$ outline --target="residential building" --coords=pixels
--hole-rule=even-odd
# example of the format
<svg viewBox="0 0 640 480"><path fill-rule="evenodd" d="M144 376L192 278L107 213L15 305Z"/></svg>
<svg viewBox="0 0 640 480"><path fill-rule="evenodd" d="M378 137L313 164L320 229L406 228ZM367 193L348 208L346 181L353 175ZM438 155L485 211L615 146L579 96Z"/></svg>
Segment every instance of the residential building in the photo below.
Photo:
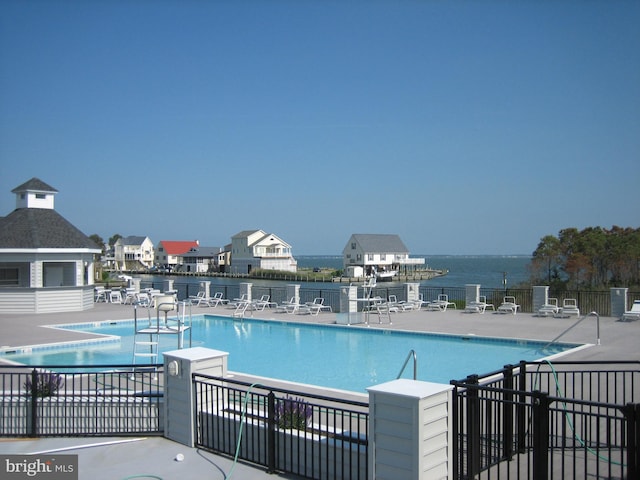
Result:
<svg viewBox="0 0 640 480"><path fill-rule="evenodd" d="M297 272L297 262L292 255L292 247L274 234L268 234L261 230L248 230L240 232L232 237L231 250L231 273L244 274L249 273L255 269L276 270L293 272Z"/></svg>
<svg viewBox="0 0 640 480"><path fill-rule="evenodd" d="M131 271L135 271L152 267L154 263L154 247L152 241L147 236L129 236L119 238L114 245L114 256L115 264L119 267L121 266L123 270Z"/></svg>
<svg viewBox="0 0 640 480"><path fill-rule="evenodd" d="M398 235L392 234L352 234L343 251L343 265L345 270L350 269L359 271L353 267L361 267L363 272L367 275L372 275L374 271L378 274L414 270L425 263L425 258L410 258L408 249Z"/></svg>
<svg viewBox="0 0 640 480"><path fill-rule="evenodd" d="M5 217L0 217L0 310L7 313L44 313L88 310L94 307L94 264L96 256L101 253L101 248L83 233L54 210L54 196L59 192L36 177L11 190L16 196L16 209Z"/></svg>
<svg viewBox="0 0 640 480"><path fill-rule="evenodd" d="M155 251L155 265L172 270L180 264L180 256L188 252L193 248L197 248L199 244L198 240L188 241L172 241L162 240L157 244Z"/></svg>
<svg viewBox="0 0 640 480"><path fill-rule="evenodd" d="M192 248L187 252L179 256L180 270L185 272L202 273L220 272L220 260L224 261L224 252L222 248L218 247L199 247L201 246Z"/></svg>

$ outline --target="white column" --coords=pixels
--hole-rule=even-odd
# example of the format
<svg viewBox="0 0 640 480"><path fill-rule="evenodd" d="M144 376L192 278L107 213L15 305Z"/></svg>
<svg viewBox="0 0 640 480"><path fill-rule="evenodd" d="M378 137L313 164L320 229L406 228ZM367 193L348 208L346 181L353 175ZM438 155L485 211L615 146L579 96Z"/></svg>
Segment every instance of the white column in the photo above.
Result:
<svg viewBox="0 0 640 480"><path fill-rule="evenodd" d="M473 302L478 302L480 294L480 284L465 284L465 294L466 306Z"/></svg>
<svg viewBox="0 0 640 480"><path fill-rule="evenodd" d="M544 305L548 304L549 286L533 286L533 313L537 314L538 310Z"/></svg>
<svg viewBox="0 0 640 480"><path fill-rule="evenodd" d="M453 386L405 379L400 379L369 388L370 420L369 443L369 465L370 479L380 478L434 480L451 478L453 461L453 440L451 408Z"/></svg>
<svg viewBox="0 0 640 480"><path fill-rule="evenodd" d="M216 350L200 347L176 350L163 353L164 363L164 379L165 383L164 394L164 436L170 439L193 448L195 443L194 433L196 419L194 415L194 390L191 377L193 373L198 373L221 377L225 377L227 373L227 365L228 353Z"/></svg>
<svg viewBox="0 0 640 480"><path fill-rule="evenodd" d="M628 295L628 288L611 288L610 291L611 312L611 316L615 318L621 318L622 316L628 309L627 299Z"/></svg>
<svg viewBox="0 0 640 480"><path fill-rule="evenodd" d="M419 283L406 283L405 286L405 297L407 302L413 302L418 300L419 298Z"/></svg>
<svg viewBox="0 0 640 480"><path fill-rule="evenodd" d="M299 291L300 287L300 285L296 284L288 284L286 287L286 300L289 301L292 297L295 304L299 303L300 299Z"/></svg>
<svg viewBox="0 0 640 480"><path fill-rule="evenodd" d="M240 298L243 294L246 295L246 300L251 302L252 298L252 283L242 282L239 285Z"/></svg>

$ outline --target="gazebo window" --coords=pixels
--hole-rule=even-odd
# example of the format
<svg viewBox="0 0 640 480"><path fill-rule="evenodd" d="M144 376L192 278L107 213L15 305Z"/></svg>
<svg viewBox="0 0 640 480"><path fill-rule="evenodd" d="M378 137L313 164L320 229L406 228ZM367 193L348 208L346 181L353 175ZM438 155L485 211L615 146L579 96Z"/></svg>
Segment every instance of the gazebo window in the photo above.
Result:
<svg viewBox="0 0 640 480"><path fill-rule="evenodd" d="M0 267L0 286L19 286L19 268L14 268Z"/></svg>
<svg viewBox="0 0 640 480"><path fill-rule="evenodd" d="M76 280L75 263L69 262L43 262L43 280L44 278L43 287L76 286Z"/></svg>

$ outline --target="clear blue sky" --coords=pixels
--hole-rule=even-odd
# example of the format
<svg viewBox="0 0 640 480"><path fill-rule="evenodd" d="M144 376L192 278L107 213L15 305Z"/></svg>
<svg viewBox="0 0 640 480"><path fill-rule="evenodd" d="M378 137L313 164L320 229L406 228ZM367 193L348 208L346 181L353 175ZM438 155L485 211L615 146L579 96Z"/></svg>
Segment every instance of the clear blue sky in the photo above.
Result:
<svg viewBox="0 0 640 480"><path fill-rule="evenodd" d="M198 239L204 246L223 246L238 231L259 228L284 238L297 254L340 254L352 233L398 233L413 254L529 254L542 237L568 227L640 227L640 2L636 1L238 1L19 1L0 1L0 216L10 213L16 204L12 189L34 176L57 188L56 210L88 235L148 235L152 241Z"/></svg>

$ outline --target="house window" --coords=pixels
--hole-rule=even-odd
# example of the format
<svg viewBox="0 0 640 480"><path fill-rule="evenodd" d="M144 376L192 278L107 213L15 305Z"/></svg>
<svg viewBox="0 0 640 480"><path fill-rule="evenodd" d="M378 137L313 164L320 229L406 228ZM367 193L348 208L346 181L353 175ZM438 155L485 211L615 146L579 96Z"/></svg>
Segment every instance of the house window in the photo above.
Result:
<svg viewBox="0 0 640 480"><path fill-rule="evenodd" d="M0 268L0 286L19 286L19 268Z"/></svg>
<svg viewBox="0 0 640 480"><path fill-rule="evenodd" d="M381 254L380 256L380 260L383 261L387 260L386 259L386 254Z"/></svg>
<svg viewBox="0 0 640 480"><path fill-rule="evenodd" d="M368 254L367 259L368 257L368 261L374 261L374 254Z"/></svg>
<svg viewBox="0 0 640 480"><path fill-rule="evenodd" d="M351 249L354 250L356 249L356 244L355 242L351 244Z"/></svg>

